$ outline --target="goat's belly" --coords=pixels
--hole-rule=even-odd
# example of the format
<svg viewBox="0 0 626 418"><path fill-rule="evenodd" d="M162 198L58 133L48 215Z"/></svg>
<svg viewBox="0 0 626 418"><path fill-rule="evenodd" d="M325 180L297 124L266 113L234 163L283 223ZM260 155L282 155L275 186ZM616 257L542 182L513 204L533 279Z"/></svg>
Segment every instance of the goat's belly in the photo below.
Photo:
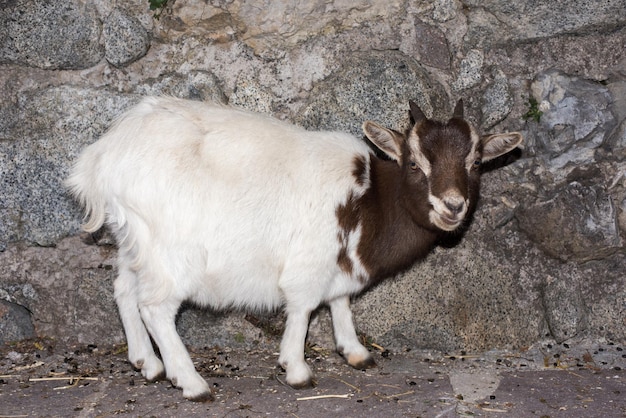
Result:
<svg viewBox="0 0 626 418"><path fill-rule="evenodd" d="M270 310L280 306L284 302L278 284L280 271L278 266L253 260L241 258L228 263L220 263L209 259L203 274L198 279L197 284L190 294L188 299L201 306L207 306L218 309L231 308L237 308L255 310Z"/></svg>

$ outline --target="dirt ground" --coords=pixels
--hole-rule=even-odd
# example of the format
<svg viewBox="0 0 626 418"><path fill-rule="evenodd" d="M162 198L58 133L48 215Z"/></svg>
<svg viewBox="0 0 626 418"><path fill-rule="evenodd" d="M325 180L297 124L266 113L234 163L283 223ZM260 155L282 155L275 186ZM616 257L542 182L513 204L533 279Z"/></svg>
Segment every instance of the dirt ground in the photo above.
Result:
<svg viewBox="0 0 626 418"><path fill-rule="evenodd" d="M334 352L318 347L310 347L307 352L308 362L316 374L317 385L314 389L294 390L284 383L284 372L276 366L277 354L267 350L231 349L212 347L191 350L191 355L200 373L212 386L216 400L210 403L194 403L184 399L181 392L166 381L149 383L126 361L126 346L103 347L88 345L72 346L45 339L37 339L0 347L0 417L106 417L119 415L137 417L180 417L203 416L236 418L241 417L445 417L468 416L501 417L626 417L626 353L621 346L613 343L589 344L571 348L567 345L542 344L521 353L493 352L476 355L461 353L448 354L422 351L390 352L381 347L372 347L379 367L364 371L352 369Z"/></svg>

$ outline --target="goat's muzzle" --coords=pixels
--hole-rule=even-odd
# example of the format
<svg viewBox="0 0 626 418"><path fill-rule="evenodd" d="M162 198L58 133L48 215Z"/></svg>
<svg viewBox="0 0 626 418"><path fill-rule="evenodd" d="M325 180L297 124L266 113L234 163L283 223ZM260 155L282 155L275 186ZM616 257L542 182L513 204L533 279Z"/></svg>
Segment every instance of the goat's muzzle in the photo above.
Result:
<svg viewBox="0 0 626 418"><path fill-rule="evenodd" d="M432 224L445 231L453 231L461 225L467 213L468 207L468 203L464 197L457 191L453 190L448 190L443 196L437 197L431 194L429 198L432 208L429 214L429 218Z"/></svg>

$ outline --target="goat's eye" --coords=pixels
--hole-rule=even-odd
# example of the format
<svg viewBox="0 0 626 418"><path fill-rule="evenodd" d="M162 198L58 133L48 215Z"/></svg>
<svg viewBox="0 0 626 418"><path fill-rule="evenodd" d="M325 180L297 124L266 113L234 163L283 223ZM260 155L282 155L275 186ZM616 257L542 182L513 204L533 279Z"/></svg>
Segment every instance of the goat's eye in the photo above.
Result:
<svg viewBox="0 0 626 418"><path fill-rule="evenodd" d="M476 159L473 164L473 168L479 168L481 166L482 162L480 159Z"/></svg>
<svg viewBox="0 0 626 418"><path fill-rule="evenodd" d="M409 163L411 169L414 170L418 169L418 166L416 162L415 161L411 161L410 164Z"/></svg>

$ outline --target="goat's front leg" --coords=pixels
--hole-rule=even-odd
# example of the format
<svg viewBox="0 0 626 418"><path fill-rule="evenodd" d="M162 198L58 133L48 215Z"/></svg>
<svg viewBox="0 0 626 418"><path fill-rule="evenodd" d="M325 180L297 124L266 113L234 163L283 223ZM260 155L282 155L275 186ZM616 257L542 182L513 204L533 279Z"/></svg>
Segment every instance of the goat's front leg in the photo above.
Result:
<svg viewBox="0 0 626 418"><path fill-rule="evenodd" d="M286 371L286 380L289 385L296 389L313 387L313 376L311 371L304 359L304 349L311 311L301 307L291 309L288 305L287 310L287 317L285 330L281 341L280 350L279 363Z"/></svg>
<svg viewBox="0 0 626 418"><path fill-rule="evenodd" d="M337 350L344 358L349 365L357 369L366 369L376 367L376 363L369 352L358 340L354 326L350 305L349 296L335 298L329 303L331 314Z"/></svg>

